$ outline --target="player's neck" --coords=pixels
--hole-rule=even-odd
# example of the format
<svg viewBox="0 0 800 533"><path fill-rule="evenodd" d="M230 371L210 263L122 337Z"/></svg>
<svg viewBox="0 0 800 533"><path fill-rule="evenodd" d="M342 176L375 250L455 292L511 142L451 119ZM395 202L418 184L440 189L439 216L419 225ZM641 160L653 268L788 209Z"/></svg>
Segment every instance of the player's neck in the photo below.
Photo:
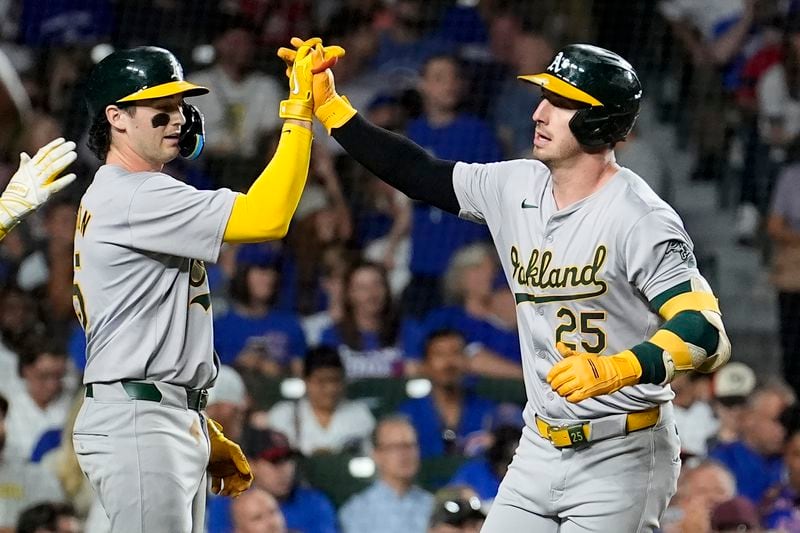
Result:
<svg viewBox="0 0 800 533"><path fill-rule="evenodd" d="M150 162L146 160L137 154L129 147L120 147L113 144L109 149L106 158L106 164L121 167L130 172L159 172L163 169L163 164Z"/></svg>
<svg viewBox="0 0 800 533"><path fill-rule="evenodd" d="M616 163L613 150L595 154L584 154L550 168L553 180L553 193L557 208L561 210L591 195L601 188L616 174L620 167Z"/></svg>

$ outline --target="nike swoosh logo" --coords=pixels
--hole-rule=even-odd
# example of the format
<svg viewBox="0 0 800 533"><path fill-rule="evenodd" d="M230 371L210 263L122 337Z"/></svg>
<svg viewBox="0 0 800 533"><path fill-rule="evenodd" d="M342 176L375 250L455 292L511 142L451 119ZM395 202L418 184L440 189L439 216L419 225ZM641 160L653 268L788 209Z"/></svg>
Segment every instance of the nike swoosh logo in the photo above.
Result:
<svg viewBox="0 0 800 533"><path fill-rule="evenodd" d="M293 94L299 94L300 90L298 81L296 77L296 73L293 72L292 78L292 82L293 86L292 91Z"/></svg>
<svg viewBox="0 0 800 533"><path fill-rule="evenodd" d="M540 207L538 205L528 204L526 201L526 199L524 199L521 204L521 208L525 209L530 208L536 208Z"/></svg>

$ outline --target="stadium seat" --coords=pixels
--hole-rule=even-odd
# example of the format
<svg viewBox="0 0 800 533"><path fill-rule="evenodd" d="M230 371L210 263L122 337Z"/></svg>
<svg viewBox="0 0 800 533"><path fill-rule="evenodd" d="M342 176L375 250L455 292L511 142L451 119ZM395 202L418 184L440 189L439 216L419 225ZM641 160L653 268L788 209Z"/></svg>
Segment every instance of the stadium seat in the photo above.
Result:
<svg viewBox="0 0 800 533"><path fill-rule="evenodd" d="M370 378L355 380L347 385L347 398L352 399L358 399L366 402L375 417L379 418L384 415L392 413L400 403L407 399L406 386L408 380L403 378Z"/></svg>
<svg viewBox="0 0 800 533"><path fill-rule="evenodd" d="M466 460L465 456L455 455L453 456L447 456L427 458L422 460L420 470L417 476L417 482L423 488L429 491L433 492L446 485L456 472L463 464Z"/></svg>
<svg viewBox="0 0 800 533"><path fill-rule="evenodd" d="M349 497L369 486L372 481L372 477L355 477L351 468L351 460L363 461L365 458L357 458L351 454L320 454L299 459L299 468L303 477L309 484L325 493L338 509Z"/></svg>
<svg viewBox="0 0 800 533"><path fill-rule="evenodd" d="M487 399L500 403L509 402L524 406L527 400L524 384L522 380L480 377L476 380L475 387L476 394Z"/></svg>

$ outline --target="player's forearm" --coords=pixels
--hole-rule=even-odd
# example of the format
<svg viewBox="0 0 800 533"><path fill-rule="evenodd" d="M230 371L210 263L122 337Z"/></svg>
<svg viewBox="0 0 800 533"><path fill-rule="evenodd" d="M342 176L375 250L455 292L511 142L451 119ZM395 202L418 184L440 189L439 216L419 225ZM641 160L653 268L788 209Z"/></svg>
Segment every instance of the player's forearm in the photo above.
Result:
<svg viewBox="0 0 800 533"><path fill-rule="evenodd" d="M282 134L274 157L255 181L246 194L237 196L224 235L224 242L256 242L283 238L286 234L292 217L296 209L308 175L312 137L309 127L294 120L287 120L283 128Z"/></svg>
<svg viewBox="0 0 800 533"><path fill-rule="evenodd" d="M396 188L411 198L430 204L450 213L457 214L460 209L454 190L452 178L454 162L434 158L422 148L403 136L378 127L363 119L357 114L340 127L332 129L332 135L351 156L382 180Z"/></svg>

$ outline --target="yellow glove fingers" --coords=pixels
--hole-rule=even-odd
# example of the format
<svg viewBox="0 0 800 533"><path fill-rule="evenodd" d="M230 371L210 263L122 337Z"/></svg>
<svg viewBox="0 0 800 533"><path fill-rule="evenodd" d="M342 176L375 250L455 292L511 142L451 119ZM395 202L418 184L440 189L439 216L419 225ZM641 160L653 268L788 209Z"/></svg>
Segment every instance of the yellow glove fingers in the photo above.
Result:
<svg viewBox="0 0 800 533"><path fill-rule="evenodd" d="M322 43L322 39L318 37L313 37L304 41L302 38L296 37L292 37L290 40L290 44L296 48L300 48L302 46L306 46L313 47L317 45Z"/></svg>
<svg viewBox="0 0 800 533"><path fill-rule="evenodd" d="M49 152L55 149L55 148L64 144L69 144L73 145L68 150L74 149L76 143L72 142L67 143L64 138L58 137L60 138L55 139L39 149L36 153L33 158L34 164L38 164L47 156Z"/></svg>
<svg viewBox="0 0 800 533"><path fill-rule="evenodd" d="M41 157L39 151L34 157L34 164L38 172L38 176L46 176L47 180L51 180L58 173L78 157L74 150L75 146L75 142L68 142L55 147ZM63 165L60 169L57 167Z"/></svg>
<svg viewBox="0 0 800 533"><path fill-rule="evenodd" d="M231 441L230 454L232 460L237 469L241 474L246 476L251 474L251 471L249 463L247 460L240 447Z"/></svg>
<svg viewBox="0 0 800 533"><path fill-rule="evenodd" d="M62 154L57 158L52 160L46 159L47 165L40 174L44 178L41 183L46 184L50 183L65 169L77 159L77 153L73 151L67 151L66 153Z"/></svg>
<svg viewBox="0 0 800 533"><path fill-rule="evenodd" d="M51 195L56 193L62 190L69 185L76 179L76 175L74 173L70 173L52 181L45 186L45 190Z"/></svg>
<svg viewBox="0 0 800 533"><path fill-rule="evenodd" d="M564 343L560 341L556 343L556 347L559 353L565 358L575 355L575 352L571 349Z"/></svg>
<svg viewBox="0 0 800 533"><path fill-rule="evenodd" d="M563 396L572 392L580 387L580 383L571 365L564 365L554 373L550 373L547 378L551 388Z"/></svg>

